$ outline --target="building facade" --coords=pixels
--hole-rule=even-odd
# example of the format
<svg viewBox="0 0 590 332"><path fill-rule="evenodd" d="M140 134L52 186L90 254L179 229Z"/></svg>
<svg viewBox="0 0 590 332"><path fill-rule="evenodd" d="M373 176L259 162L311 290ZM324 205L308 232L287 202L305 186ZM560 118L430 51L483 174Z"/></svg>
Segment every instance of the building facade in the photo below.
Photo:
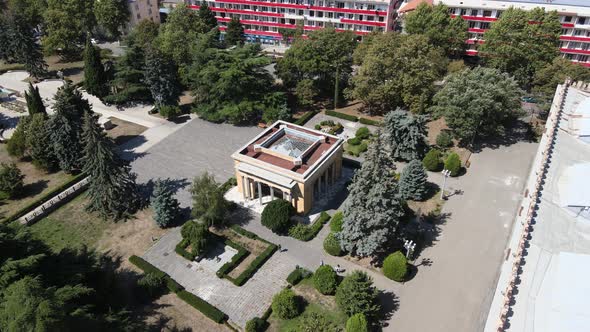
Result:
<svg viewBox="0 0 590 332"><path fill-rule="evenodd" d="M315 200L320 199L341 176L342 168L343 139L335 136L282 121L278 121L233 154L238 191L244 200L258 200L261 205L266 201L281 198L291 202L298 213L308 213L311 209Z"/></svg>
<svg viewBox="0 0 590 332"><path fill-rule="evenodd" d="M243 25L248 40L264 43L282 43L281 29L295 29L302 25L304 32L316 30L332 25L337 31L352 31L360 37L375 31L387 31L393 28L395 10L396 4L401 3L401 0L369 0L359 1L355 0L347 1L313 0L274 0L270 1L232 0L206 0L211 10L215 12L221 32L225 30L227 23L234 17L238 17ZM191 8L198 9L198 5L192 5Z"/></svg>
<svg viewBox="0 0 590 332"><path fill-rule="evenodd" d="M590 67L590 0L460 0L430 0L429 3L448 5L450 13L453 17L460 16L468 22L469 28L469 39L465 42L469 45L467 51L467 55L478 55L478 45L485 43L484 33L501 15L504 10L513 7L525 10L541 7L548 11L557 11L562 25L560 40L560 50L563 57L579 64ZM403 3L399 10L401 14L415 8L417 2L423 2L427 0L408 0Z"/></svg>
<svg viewBox="0 0 590 332"><path fill-rule="evenodd" d="M129 26L132 27L136 25L141 21L146 19L156 23L160 23L160 17L158 1L156 0L129 0L128 3L129 12L130 12Z"/></svg>

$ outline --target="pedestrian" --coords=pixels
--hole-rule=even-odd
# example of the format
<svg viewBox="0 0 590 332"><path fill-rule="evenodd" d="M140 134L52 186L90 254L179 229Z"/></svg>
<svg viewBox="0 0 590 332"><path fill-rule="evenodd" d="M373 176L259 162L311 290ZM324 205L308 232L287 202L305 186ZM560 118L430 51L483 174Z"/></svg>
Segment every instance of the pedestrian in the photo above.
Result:
<svg viewBox="0 0 590 332"><path fill-rule="evenodd" d="M322 260L321 259L320 266L324 266L324 261Z"/></svg>
<svg viewBox="0 0 590 332"><path fill-rule="evenodd" d="M280 243L278 246L278 251L281 252L282 252L282 247Z"/></svg>
<svg viewBox="0 0 590 332"><path fill-rule="evenodd" d="M341 272L341 268L339 264L336 266L336 272L339 273Z"/></svg>

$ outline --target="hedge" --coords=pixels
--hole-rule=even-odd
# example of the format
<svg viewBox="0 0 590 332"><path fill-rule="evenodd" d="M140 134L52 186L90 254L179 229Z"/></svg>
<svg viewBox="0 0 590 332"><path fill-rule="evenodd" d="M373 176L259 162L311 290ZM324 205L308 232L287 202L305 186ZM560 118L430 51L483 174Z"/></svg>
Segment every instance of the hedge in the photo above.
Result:
<svg viewBox="0 0 590 332"><path fill-rule="evenodd" d="M196 257L197 255L186 250L189 240L187 239L183 239L176 245L175 250L175 252L179 255L190 261L193 261Z"/></svg>
<svg viewBox="0 0 590 332"><path fill-rule="evenodd" d="M52 199L70 187L82 180L87 176L82 173L80 173L68 181L53 189L41 197L27 205L12 215L4 219L3 222L10 222L18 219L30 212L34 210L34 209Z"/></svg>
<svg viewBox="0 0 590 332"><path fill-rule="evenodd" d="M320 216L312 225L306 226L308 225L299 224L292 226L289 230L289 236L305 242L312 240L319 232L322 228L324 224L330 220L331 216L323 210Z"/></svg>
<svg viewBox="0 0 590 332"><path fill-rule="evenodd" d="M327 110L326 109L325 114L350 121L357 122L359 119L355 116L347 114L329 110Z"/></svg>
<svg viewBox="0 0 590 332"><path fill-rule="evenodd" d="M299 125L303 125L311 119L317 113L314 111L310 111L306 113L294 122L294 124Z"/></svg>
<svg viewBox="0 0 590 332"><path fill-rule="evenodd" d="M270 244L261 254L257 256L247 268L235 279L230 277L226 275L225 278L229 280L237 286L241 286L245 284L262 266L274 253L278 247L274 244Z"/></svg>
<svg viewBox="0 0 590 332"><path fill-rule="evenodd" d="M228 239L224 243L238 250L238 253L234 255L230 261L225 263L216 273L218 277L222 278L224 277L241 263L250 253L250 252L241 246L235 243Z"/></svg>
<svg viewBox="0 0 590 332"><path fill-rule="evenodd" d="M129 259L129 261L140 269L146 274L151 273L165 278L166 285L169 290L174 293L177 293L184 290L184 287L179 284L173 279L165 273L159 269L143 259L133 254Z"/></svg>
<svg viewBox="0 0 590 332"><path fill-rule="evenodd" d="M227 320L227 315L217 308L199 297L184 290L177 294L181 299L198 310L206 316L212 320L218 323L222 323Z"/></svg>
<svg viewBox="0 0 590 332"><path fill-rule="evenodd" d="M297 285L300 281L308 277L312 274L311 272L301 267L296 267L288 276L286 280L287 280L287 282L293 286Z"/></svg>
<svg viewBox="0 0 590 332"><path fill-rule="evenodd" d="M237 181L235 177L230 177L229 179L220 186L221 191L225 193L231 189L232 187L237 186Z"/></svg>
<svg viewBox="0 0 590 332"><path fill-rule="evenodd" d="M232 224L230 228L234 231L239 234L247 237L251 239L254 239L262 241L270 244L270 242L266 241L267 240L261 238L256 234L246 230L239 226L235 224Z"/></svg>
<svg viewBox="0 0 590 332"><path fill-rule="evenodd" d="M372 120L365 118L360 117L359 120L360 123L363 124L368 125L379 126L382 124L378 121Z"/></svg>

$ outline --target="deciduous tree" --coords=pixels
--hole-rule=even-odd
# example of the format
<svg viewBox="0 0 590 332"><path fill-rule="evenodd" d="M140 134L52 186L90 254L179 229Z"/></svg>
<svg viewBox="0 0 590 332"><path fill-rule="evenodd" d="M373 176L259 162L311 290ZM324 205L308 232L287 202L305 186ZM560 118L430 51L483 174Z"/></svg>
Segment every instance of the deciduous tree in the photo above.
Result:
<svg viewBox="0 0 590 332"><path fill-rule="evenodd" d="M225 221L226 210L228 205L220 186L211 174L206 172L194 178L191 190L193 201L193 206L192 213L194 217L200 219L208 226L215 225L222 225Z"/></svg>
<svg viewBox="0 0 590 332"><path fill-rule="evenodd" d="M467 70L451 75L446 79L446 83L433 99L434 103L433 110L436 115L445 117L447 125L452 129L455 136L462 140L473 140L475 134L484 136L500 134L504 132L504 124L508 118L516 116L521 108L520 97L522 93L516 81L507 74L501 72L496 69L479 67L472 70Z"/></svg>
<svg viewBox="0 0 590 332"><path fill-rule="evenodd" d="M181 93L181 89L176 67L173 61L156 49L153 48L148 50L146 57L145 81L149 87L154 102L157 109L165 105L169 105L174 106L178 104L179 97Z"/></svg>
<svg viewBox="0 0 590 332"><path fill-rule="evenodd" d="M427 145L426 140L427 130L425 117L418 115L413 115L405 111L399 110L387 113L384 119L384 133L388 144L392 152L392 157L396 159L408 161L416 159L421 159L424 155Z"/></svg>
<svg viewBox="0 0 590 332"><path fill-rule="evenodd" d="M540 6L528 11L512 7L504 11L499 19L491 25L490 29L485 32L484 36L485 42L479 50L487 66L496 68L515 77L523 87L528 87L537 71L553 61L559 54L558 46L561 29L558 13L554 11L546 12Z"/></svg>
<svg viewBox="0 0 590 332"><path fill-rule="evenodd" d="M42 41L45 49L48 53L59 53L67 59L80 58L82 47L87 34L91 31L95 24L94 11L94 0L81 1L79 0L48 0L44 17L45 21L45 34Z"/></svg>
<svg viewBox="0 0 590 332"><path fill-rule="evenodd" d="M121 34L121 30L129 20L129 5L127 0L98 0L95 5L94 11L96 18L98 24L105 29L111 38L117 39Z"/></svg>
<svg viewBox="0 0 590 332"><path fill-rule="evenodd" d="M564 83L566 78L570 78L574 81L579 81L590 82L590 68L574 63L566 59L557 56L552 63L546 65L535 73L534 79L532 83L532 91L539 94L543 101L550 102L554 96L557 86Z"/></svg>
<svg viewBox="0 0 590 332"><path fill-rule="evenodd" d="M447 61L442 50L430 44L427 37L420 35L400 35L393 32L375 36L365 55L357 74L351 78L351 87L347 91L349 98L361 100L369 114L384 114L399 107L406 107L416 113L422 112L429 103L431 97L434 93L433 83L444 73Z"/></svg>

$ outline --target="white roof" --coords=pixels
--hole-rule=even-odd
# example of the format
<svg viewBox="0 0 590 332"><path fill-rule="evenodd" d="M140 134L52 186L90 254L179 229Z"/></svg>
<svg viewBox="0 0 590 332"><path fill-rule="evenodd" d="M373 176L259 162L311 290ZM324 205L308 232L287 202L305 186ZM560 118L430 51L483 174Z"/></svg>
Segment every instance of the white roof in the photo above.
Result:
<svg viewBox="0 0 590 332"><path fill-rule="evenodd" d="M542 289L537 298L534 325L536 331L550 332L554 331L575 332L585 332L590 331L590 310L588 310L588 301L590 294L590 255L567 252L562 252L553 255L552 260L544 279Z"/></svg>
<svg viewBox="0 0 590 332"><path fill-rule="evenodd" d="M443 3L450 7L470 8L479 9L497 9L504 10L513 7L528 10L538 7L542 7L549 11L553 10L564 13L576 13L579 15L590 15L590 1L586 0L555 0L550 3L542 0L499 0L436 0L436 4Z"/></svg>
<svg viewBox="0 0 590 332"><path fill-rule="evenodd" d="M580 163L569 167L563 172L558 181L558 188L561 206L565 207L570 206L590 206L590 163Z"/></svg>

